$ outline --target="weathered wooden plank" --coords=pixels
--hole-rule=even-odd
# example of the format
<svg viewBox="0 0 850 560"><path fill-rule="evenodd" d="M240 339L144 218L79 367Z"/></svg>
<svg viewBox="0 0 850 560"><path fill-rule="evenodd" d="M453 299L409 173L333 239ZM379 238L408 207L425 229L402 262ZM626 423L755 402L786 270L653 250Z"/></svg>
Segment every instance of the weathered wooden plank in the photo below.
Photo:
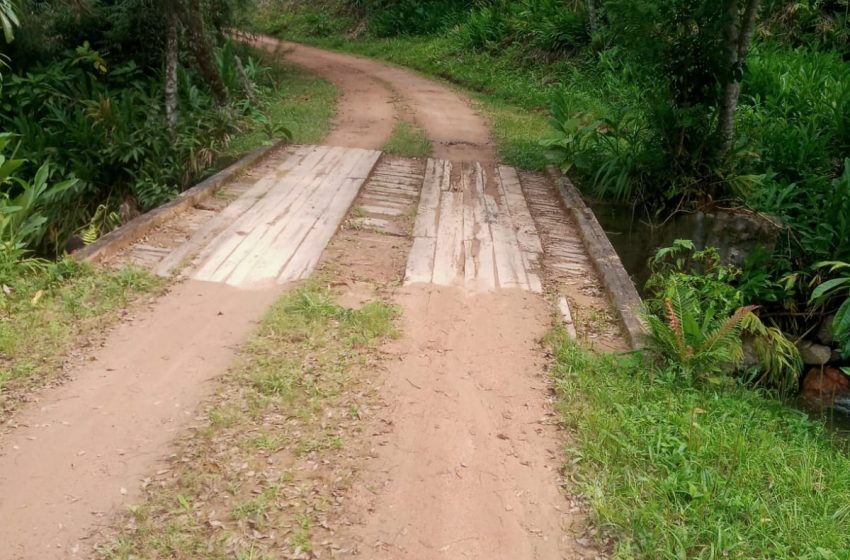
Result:
<svg viewBox="0 0 850 560"><path fill-rule="evenodd" d="M243 242L243 237L257 233L256 228L265 217L267 209L280 202L283 197L290 196L305 177L306 169L312 169L333 153L329 148L306 147L307 152L298 166L304 168L304 172L292 173L283 165L280 173L268 177L272 184L265 194L261 194L252 211L237 218L216 236L199 255L197 259L198 264L193 274L194 278L211 280L216 270L233 252Z"/></svg>
<svg viewBox="0 0 850 560"><path fill-rule="evenodd" d="M304 278L310 274L318 262L324 249L335 233L358 194L362 185L380 156L380 152L369 150L357 150L357 162L338 186L329 182L325 190L332 191L328 204L317 204L312 214L316 218L312 225L308 234L297 249L295 253L278 276L278 282L283 283Z"/></svg>
<svg viewBox="0 0 850 560"><path fill-rule="evenodd" d="M538 236L535 224L528 207L516 170L506 166L498 166L496 179L507 208L520 251L527 278L528 286L531 291L538 293L542 292L542 283L537 272L540 268L540 258L543 252L542 245Z"/></svg>
<svg viewBox="0 0 850 560"><path fill-rule="evenodd" d="M404 284L422 283L428 283L432 282L436 245L436 237L415 237L409 254L406 267Z"/></svg>
<svg viewBox="0 0 850 560"><path fill-rule="evenodd" d="M212 238L220 233L252 208L275 184L275 178L266 176L257 181L240 196L209 221L196 230L188 240L174 250L154 268L153 272L161 276L168 276L180 265L184 263L197 252L207 245ZM294 166L300 163L309 151L304 147L298 147L284 162Z"/></svg>
<svg viewBox="0 0 850 560"><path fill-rule="evenodd" d="M462 231L464 266L464 285L470 288L474 282L477 273L475 233L476 226L474 214L474 202L477 196L474 181L470 176L474 173L474 168L468 163L462 163L460 173L460 190L463 194L463 217Z"/></svg>
<svg viewBox="0 0 850 560"><path fill-rule="evenodd" d="M476 168L471 187L474 193L471 201L473 214L472 241L469 245L473 253L473 258L475 269L471 286L473 288L487 291L495 289L497 285L493 239L484 199L485 179L483 171L480 166Z"/></svg>
<svg viewBox="0 0 850 560"><path fill-rule="evenodd" d="M440 202L440 210L434 264L433 283L440 285L451 285L463 279L463 192L442 191Z"/></svg>
<svg viewBox="0 0 850 560"><path fill-rule="evenodd" d="M562 321L568 336L574 340L577 338L577 333L568 302L565 296L560 296L558 300L558 306L562 316Z"/></svg>
<svg viewBox="0 0 850 560"><path fill-rule="evenodd" d="M209 254L201 254L201 261L193 276L196 280L223 281L230 272L237 266L246 253L260 241L275 222L275 218L286 213L290 206L304 200L316 187L320 181L315 174L311 175L305 170L285 174L254 207L251 212L243 216L226 229L209 244ZM309 169L316 169L319 165L333 166L340 158L345 150L340 148L324 148L312 151L301 164Z"/></svg>
<svg viewBox="0 0 850 560"><path fill-rule="evenodd" d="M418 210L413 233L414 237L436 237L437 233L438 209L439 211L441 185L445 175L451 175L451 163L446 161L429 159L426 164L425 176L423 181Z"/></svg>
<svg viewBox="0 0 850 560"><path fill-rule="evenodd" d="M392 201L398 204L409 204L416 201L419 197L419 193L417 190L416 194L408 193L403 193L388 191L381 189L377 189L370 185L369 184L363 192L364 197L377 198L384 200Z"/></svg>
<svg viewBox="0 0 850 560"><path fill-rule="evenodd" d="M393 207L393 205L383 204L381 205L362 205L358 207L363 211L371 214L375 214L391 216L400 216L405 214L408 211L404 208Z"/></svg>
<svg viewBox="0 0 850 560"><path fill-rule="evenodd" d="M484 198L487 211L491 219L490 225L494 244L494 257L498 278L498 285L505 288L514 287L528 289L528 280L518 242L510 221L510 215L505 210L505 205L500 192L493 195L485 194Z"/></svg>
<svg viewBox="0 0 850 560"><path fill-rule="evenodd" d="M287 206L274 216L274 221L267 231L254 246L250 247L234 269L221 279L232 285L245 286L272 281L277 278L288 261L292 259L322 212L326 211L342 183L356 169L364 150L356 150L344 149L340 158L331 166L324 166L318 170L309 185Z"/></svg>

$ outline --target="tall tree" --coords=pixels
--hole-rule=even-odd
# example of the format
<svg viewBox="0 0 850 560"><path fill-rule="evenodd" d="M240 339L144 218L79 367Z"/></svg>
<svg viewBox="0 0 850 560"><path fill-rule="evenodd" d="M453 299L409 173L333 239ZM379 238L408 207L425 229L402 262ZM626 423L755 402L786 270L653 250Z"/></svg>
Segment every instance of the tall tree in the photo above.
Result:
<svg viewBox="0 0 850 560"><path fill-rule="evenodd" d="M595 35L598 33L600 25L601 9L601 4L602 0L587 0L588 15L590 31L591 35Z"/></svg>
<svg viewBox="0 0 850 560"><path fill-rule="evenodd" d="M177 14L187 33L188 45L196 61L201 74L217 103L222 106L227 104L229 99L228 92L214 59L213 50L208 39L205 28L202 9L198 0L185 0L185 4L181 1L174 1L173 6L177 10Z"/></svg>
<svg viewBox="0 0 850 560"><path fill-rule="evenodd" d="M739 99L744 65L747 56L759 9L760 0L726 0L726 20L724 30L724 40L726 72L721 98L717 130L720 142L719 153L720 157L726 157L730 151L734 142L735 126L735 115ZM743 10L740 8L743 1Z"/></svg>
<svg viewBox="0 0 850 560"><path fill-rule="evenodd" d="M165 107L166 121L169 131L173 134L178 120L177 91L177 75L179 48L178 35L178 19L173 6L170 2L165 2L166 16L166 39L165 62Z"/></svg>

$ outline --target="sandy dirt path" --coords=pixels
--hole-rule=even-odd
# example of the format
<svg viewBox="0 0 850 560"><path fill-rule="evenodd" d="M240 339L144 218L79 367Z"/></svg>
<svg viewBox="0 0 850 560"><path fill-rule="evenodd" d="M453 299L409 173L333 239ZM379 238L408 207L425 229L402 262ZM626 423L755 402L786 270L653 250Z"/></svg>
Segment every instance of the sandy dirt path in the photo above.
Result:
<svg viewBox="0 0 850 560"><path fill-rule="evenodd" d="M387 141L399 116L399 104L393 105L394 98L400 98L401 104L409 108L416 123L421 126L433 144L433 157L457 161L475 161L491 165L495 160L494 148L486 121L472 106L470 101L448 87L423 77L412 71L384 64L373 60L278 40L263 35L251 39L255 45L280 54L288 61L320 75L337 85L341 93L333 131L326 140L326 144L378 149Z"/></svg>
<svg viewBox="0 0 850 560"><path fill-rule="evenodd" d="M396 300L404 308L403 337L391 350L399 359L389 366L383 391L388 410L381 421L393 429L372 443L378 457L370 463L352 508L367 513L358 524L344 531L339 540L355 547L361 557L377 559L478 558L491 560L584 558L583 552L574 541L583 517L570 511L569 504L559 490L560 439L554 426L557 420L547 398L549 384L540 340L549 325L550 309L540 296L516 289L472 296L459 288L418 285L405 287Z"/></svg>
<svg viewBox="0 0 850 560"><path fill-rule="evenodd" d="M191 281L177 285L149 309L115 328L102 348L94 352L65 385L46 391L36 404L25 408L10 421L15 427L0 437L0 559L90 558L86 538L99 527L109 524L111 514L139 501L141 480L151 472L168 449L168 444L193 417L199 403L207 393L206 381L226 372L238 347L281 291L277 289L246 291L219 284Z"/></svg>

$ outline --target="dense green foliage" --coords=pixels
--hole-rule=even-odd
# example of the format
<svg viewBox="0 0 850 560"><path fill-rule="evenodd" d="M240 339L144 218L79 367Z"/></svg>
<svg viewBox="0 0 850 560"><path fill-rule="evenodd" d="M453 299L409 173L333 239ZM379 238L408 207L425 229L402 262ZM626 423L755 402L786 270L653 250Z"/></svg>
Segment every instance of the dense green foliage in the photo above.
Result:
<svg viewBox="0 0 850 560"><path fill-rule="evenodd" d="M758 315L758 306L745 304L748 298L754 297L740 281L742 272L734 266L722 264L718 251L712 248L699 251L689 240L678 240L670 247L660 249L651 260L652 275L647 283L649 294L644 315L648 328L647 344L669 371L676 371L688 379L717 382L727 373L737 371L752 384L774 389L782 396L789 396L798 390L798 376L803 364L797 348L778 328L765 325Z"/></svg>
<svg viewBox="0 0 850 560"><path fill-rule="evenodd" d="M37 210L37 215L11 238L7 228L2 237L16 247L49 255L60 253L70 236L86 231L88 241L135 214L163 203L223 163L231 139L252 130L264 130L267 137L285 135L288 131L263 115L270 103L272 82L268 70L218 32L231 22L236 3L208 0L201 7L208 11L205 38L213 52L215 68L230 97L226 106L218 103L196 65L188 45L195 37L177 38L176 125L170 128L165 120L165 8L154 0L103 0L81 3L25 1L16 6L21 27L13 29L14 41L4 46L9 66L0 83L0 130L5 131L7 158L13 150L18 180L0 179L0 197L7 201L5 214L18 212L13 202L28 192L32 209L15 219L22 223ZM25 183L40 183L52 187L25 189Z"/></svg>
<svg viewBox="0 0 850 560"><path fill-rule="evenodd" d="M850 484L850 458L824 433L824 428L804 415L733 382L709 384L692 381L667 368L659 368L638 357L590 356L559 332L551 337L555 359L554 373L566 423L573 432L570 473L590 499L596 523L617 536L614 558L691 559L751 558L827 560L845 558L850 547L850 534L846 530Z"/></svg>

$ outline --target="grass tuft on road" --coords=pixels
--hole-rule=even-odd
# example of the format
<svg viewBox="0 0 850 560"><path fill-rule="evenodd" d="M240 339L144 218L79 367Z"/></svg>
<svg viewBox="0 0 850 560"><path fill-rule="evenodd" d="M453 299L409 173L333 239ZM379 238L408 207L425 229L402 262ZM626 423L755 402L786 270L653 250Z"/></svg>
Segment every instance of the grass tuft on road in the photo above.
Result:
<svg viewBox="0 0 850 560"><path fill-rule="evenodd" d="M339 305L331 292L316 281L283 297L268 313L259 330L247 346L240 365L222 380L218 394L208 403L205 422L181 442L167 472L146 482L147 496L144 504L132 507L124 527L111 543L101 548L102 557L110 560L143 558L204 559L261 558L310 556L328 534L327 513L335 497L349 485L359 453L355 440L376 398L367 380L369 368L375 367L380 342L399 334L396 325L398 308L376 300L354 310ZM322 477L315 476L314 466L322 464Z"/></svg>
<svg viewBox="0 0 850 560"><path fill-rule="evenodd" d="M142 296L158 293L162 285L161 280L139 269L129 268L117 272L76 262L70 259L44 265L27 272L21 266L21 273L14 276L0 289L0 419L14 410L24 396L55 379L61 372L62 362L77 349L86 348L121 316L121 312Z"/></svg>
<svg viewBox="0 0 850 560"><path fill-rule="evenodd" d="M389 154L407 157L428 157L432 151L432 146L430 141L419 126L405 121L398 121L390 138L381 149Z"/></svg>
<svg viewBox="0 0 850 560"><path fill-rule="evenodd" d="M805 415L744 387L695 385L668 371L660 370L637 355L628 357L589 354L556 330L549 338L555 358L553 371L565 423L572 432L572 447L567 450L567 469L591 503L595 523L612 534L617 542L613 558L694 559L744 558L825 560L849 557L850 533L846 530L850 517L850 457L825 433L822 424L810 421Z"/></svg>

